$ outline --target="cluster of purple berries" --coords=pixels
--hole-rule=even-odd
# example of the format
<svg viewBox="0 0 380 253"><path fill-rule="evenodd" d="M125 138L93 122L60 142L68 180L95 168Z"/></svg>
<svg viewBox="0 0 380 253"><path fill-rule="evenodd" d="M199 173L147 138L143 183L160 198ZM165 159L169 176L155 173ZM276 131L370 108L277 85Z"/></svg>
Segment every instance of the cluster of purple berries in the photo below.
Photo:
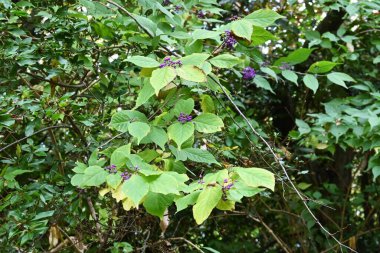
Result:
<svg viewBox="0 0 380 253"><path fill-rule="evenodd" d="M110 173L116 174L117 172L116 165L112 164L113 165L107 166L103 169L107 171Z"/></svg>
<svg viewBox="0 0 380 253"><path fill-rule="evenodd" d="M132 174L126 171L124 172L122 172L121 175L122 179L125 181L131 178Z"/></svg>
<svg viewBox="0 0 380 253"><path fill-rule="evenodd" d="M201 19L204 19L206 16L205 12L204 12L201 10L200 9L197 13L197 17Z"/></svg>
<svg viewBox="0 0 380 253"><path fill-rule="evenodd" d="M179 116L178 117L178 121L183 124L187 122L190 122L192 120L192 116L181 112Z"/></svg>
<svg viewBox="0 0 380 253"><path fill-rule="evenodd" d="M254 69L250 67L245 67L247 68L244 68L242 72L243 78L245 80L249 80L253 79L256 75L256 73Z"/></svg>
<svg viewBox="0 0 380 253"><path fill-rule="evenodd" d="M167 6L171 4L171 1L169 0L163 0L162 4L163 6Z"/></svg>
<svg viewBox="0 0 380 253"><path fill-rule="evenodd" d="M228 49L231 50L232 50L237 43L237 41L234 36L231 32L232 31L226 30L228 31L225 31L223 43L223 47Z"/></svg>
<svg viewBox="0 0 380 253"><path fill-rule="evenodd" d="M184 8L180 5L176 5L174 9L175 14L176 13L178 13Z"/></svg>
<svg viewBox="0 0 380 253"><path fill-rule="evenodd" d="M230 182L232 183L228 183L228 179L224 179L224 184L227 184L223 186L222 189L224 191L229 190L233 187L234 183Z"/></svg>
<svg viewBox="0 0 380 253"><path fill-rule="evenodd" d="M170 57L165 57L164 60L165 61L158 66L161 68L163 68L169 66L174 68L179 67L183 66L182 65L182 62L180 60L174 61L172 61Z"/></svg>

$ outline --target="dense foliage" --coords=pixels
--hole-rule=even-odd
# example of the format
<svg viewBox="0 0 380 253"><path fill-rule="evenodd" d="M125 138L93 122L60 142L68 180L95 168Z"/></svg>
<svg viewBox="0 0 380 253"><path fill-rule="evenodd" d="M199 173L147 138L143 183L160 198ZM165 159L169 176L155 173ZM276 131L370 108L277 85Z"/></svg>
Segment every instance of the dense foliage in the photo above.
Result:
<svg viewBox="0 0 380 253"><path fill-rule="evenodd" d="M0 221L0 252L338 252L376 252L380 245L379 187L380 163L380 148L379 17L380 2L376 0L351 1L347 0L281 1L177 0L116 0L20 1L0 0Z"/></svg>

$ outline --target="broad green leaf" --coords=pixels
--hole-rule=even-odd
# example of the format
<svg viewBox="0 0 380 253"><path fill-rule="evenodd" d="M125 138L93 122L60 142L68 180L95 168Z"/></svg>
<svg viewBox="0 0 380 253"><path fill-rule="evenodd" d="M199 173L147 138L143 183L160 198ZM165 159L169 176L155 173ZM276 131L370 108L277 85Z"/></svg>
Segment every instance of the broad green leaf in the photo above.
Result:
<svg viewBox="0 0 380 253"><path fill-rule="evenodd" d="M194 124L195 124L195 128L198 132L207 133L214 133L220 131L221 131L224 126L223 122L221 118L214 114L208 113L202 113L193 120Z"/></svg>
<svg viewBox="0 0 380 253"><path fill-rule="evenodd" d="M281 74L282 74L283 77L292 82L296 84L297 85L298 85L298 81L297 83L298 77L296 73L290 70L283 70Z"/></svg>
<svg viewBox="0 0 380 253"><path fill-rule="evenodd" d="M371 169L372 171L372 172L374 179L373 177L374 183L376 179L379 175L380 177L380 166L375 166Z"/></svg>
<svg viewBox="0 0 380 253"><path fill-rule="evenodd" d="M189 98L185 100L183 99L178 100L175 105L173 111L176 116L178 116L181 114L179 113L191 114L194 108L194 100L191 98Z"/></svg>
<svg viewBox="0 0 380 253"><path fill-rule="evenodd" d="M128 125L128 130L129 132L132 136L137 138L137 144L139 144L142 139L149 134L150 130L150 126L146 123L140 122L133 122Z"/></svg>
<svg viewBox="0 0 380 253"><path fill-rule="evenodd" d="M160 127L153 126L152 128L151 126L151 130L147 137L150 141L156 144L161 147L162 150L165 150L165 144L167 143L168 139L167 132L166 134L165 130ZM144 143L145 139L144 137L144 140L141 142Z"/></svg>
<svg viewBox="0 0 380 253"><path fill-rule="evenodd" d="M185 80L191 81L194 82L203 82L207 81L206 75L203 70L195 66L191 65L184 65L181 67L176 69L176 72L178 76Z"/></svg>
<svg viewBox="0 0 380 253"><path fill-rule="evenodd" d="M194 41L195 40L212 39L218 39L220 34L219 32L206 30L204 29L197 29L195 30L194 31L192 35Z"/></svg>
<svg viewBox="0 0 380 253"><path fill-rule="evenodd" d="M133 175L130 179L126 180L122 185L122 190L125 195L132 200L135 205L138 206L141 200L145 197L149 190L149 184L142 176L138 175Z"/></svg>
<svg viewBox="0 0 380 253"><path fill-rule="evenodd" d="M136 111L128 110L124 110L118 112L113 115L111 119L110 126L117 130L121 132L127 132L128 130L128 126L130 122L135 121L147 122L148 121L145 115L140 112Z"/></svg>
<svg viewBox="0 0 380 253"><path fill-rule="evenodd" d="M270 40L274 41L278 40L278 38L268 31L261 27L259 27L255 26L254 28L253 26L253 32L251 37L252 45L255 46L263 44L268 41Z"/></svg>
<svg viewBox="0 0 380 253"><path fill-rule="evenodd" d="M148 81L147 83L145 83L142 89L138 92L138 96L136 100L136 104L134 108L135 109L144 104L148 101L150 97L152 97L155 93L154 89Z"/></svg>
<svg viewBox="0 0 380 253"><path fill-rule="evenodd" d="M115 189L119 186L122 181L122 179L120 173L115 173L117 174L109 174L106 179L106 181L107 185L113 188L114 189Z"/></svg>
<svg viewBox="0 0 380 253"><path fill-rule="evenodd" d="M279 15L279 14L272 10L266 9L262 9L254 12L245 17L244 19L247 20L252 23L252 25L258 26L261 27L266 27L271 25L278 19L283 18L283 16Z"/></svg>
<svg viewBox="0 0 380 253"><path fill-rule="evenodd" d="M240 62L240 59L230 54L221 54L209 60L212 65L219 68L231 68Z"/></svg>
<svg viewBox="0 0 380 253"><path fill-rule="evenodd" d="M84 176L83 183L80 185L87 186L99 186L105 182L107 177L109 173L99 166L89 166L84 172Z"/></svg>
<svg viewBox="0 0 380 253"><path fill-rule="evenodd" d="M327 75L328 80L329 80L334 83L343 87L347 88L345 82L356 82L352 77L344 73L340 72L333 72Z"/></svg>
<svg viewBox="0 0 380 253"><path fill-rule="evenodd" d="M202 67L202 66L206 60L210 57L210 54L202 53L193 53L193 54L186 56L182 58L181 59L183 65L193 65L198 67Z"/></svg>
<svg viewBox="0 0 380 253"><path fill-rule="evenodd" d="M151 20L147 18L134 14L132 14L133 16L142 27L152 36L156 36L157 26L157 24Z"/></svg>
<svg viewBox="0 0 380 253"><path fill-rule="evenodd" d="M128 159L129 154L130 156L130 152L131 144L127 144L129 145L125 145L118 148L112 153L110 163L117 166L119 168L125 165L125 164Z"/></svg>
<svg viewBox="0 0 380 253"><path fill-rule="evenodd" d="M251 41L252 31L253 33L253 27L252 23L244 19L240 19L242 20L237 20L232 22L231 27L232 32L238 37L243 38L249 41Z"/></svg>
<svg viewBox="0 0 380 253"><path fill-rule="evenodd" d="M199 149L193 148L187 148L182 150L179 152L183 152L183 153L186 157L188 159L195 162L219 164L211 153L206 150Z"/></svg>
<svg viewBox="0 0 380 253"><path fill-rule="evenodd" d="M147 212L158 217L162 219L166 209L172 204L174 197L174 195L165 195L157 193L154 193L150 192L144 201L143 205Z"/></svg>
<svg viewBox="0 0 380 253"><path fill-rule="evenodd" d="M267 67L261 67L260 70L265 73L274 78L276 81L277 83L278 79L277 74L271 69Z"/></svg>
<svg viewBox="0 0 380 253"><path fill-rule="evenodd" d="M150 191L152 192L166 194L179 194L178 187L178 183L175 177L167 173L164 172L156 178L154 180L150 181Z"/></svg>
<svg viewBox="0 0 380 253"><path fill-rule="evenodd" d="M246 184L251 187L265 187L274 191L275 183L275 179L274 174L267 170L259 168L245 168L236 167L232 168L239 176L242 181Z"/></svg>
<svg viewBox="0 0 380 253"><path fill-rule="evenodd" d="M301 135L306 134L311 132L311 128L310 127L307 123L302 120L298 119L296 119L296 125L298 126L298 130L300 134Z"/></svg>
<svg viewBox="0 0 380 253"><path fill-rule="evenodd" d="M171 125L168 129L168 135L169 139L173 140L178 146L178 149L181 149L181 145L194 134L194 126L193 124L189 122L184 124L178 122Z"/></svg>
<svg viewBox="0 0 380 253"><path fill-rule="evenodd" d="M324 73L328 72L334 68L338 63L336 63L328 61L319 61L314 63L309 67L308 72L316 74L320 73Z"/></svg>
<svg viewBox="0 0 380 253"><path fill-rule="evenodd" d="M75 174L71 179L71 181L70 181L73 186L81 187L83 183L86 178L87 177L83 174Z"/></svg>
<svg viewBox="0 0 380 253"><path fill-rule="evenodd" d="M176 76L176 72L174 68L170 67L166 67L162 68L159 68L153 71L150 80L150 82L155 91L156 95L158 95L159 91L167 85L172 81L174 80Z"/></svg>
<svg viewBox="0 0 380 253"><path fill-rule="evenodd" d="M274 64L275 66L279 66L284 63L290 64L291 65L295 65L303 62L307 60L314 49L302 48L301 48L292 52L286 57L281 57L280 59L276 60Z"/></svg>
<svg viewBox="0 0 380 253"><path fill-rule="evenodd" d="M303 81L306 86L312 90L314 94L315 94L319 86L318 80L312 75L311 74L307 74L303 77Z"/></svg>
<svg viewBox="0 0 380 253"><path fill-rule="evenodd" d="M202 112L207 113L215 113L215 105L213 100L209 95L205 94L201 95L201 106Z"/></svg>
<svg viewBox="0 0 380 253"><path fill-rule="evenodd" d="M217 209L222 210L229 211L235 209L235 203L234 201L221 199L218 203L216 207Z"/></svg>
<svg viewBox="0 0 380 253"><path fill-rule="evenodd" d="M271 87L268 81L263 77L259 75L256 75L253 81L254 81L254 82L257 86L258 87L262 88L271 92L274 94L274 92Z"/></svg>
<svg viewBox="0 0 380 253"><path fill-rule="evenodd" d="M133 56L129 58L126 61L130 62L140 67L145 68L154 68L159 67L160 63L157 61L149 57L139 56Z"/></svg>
<svg viewBox="0 0 380 253"><path fill-rule="evenodd" d="M175 203L177 208L177 212L178 212L185 209L190 205L194 205L199 197L200 191L195 191L187 195L181 197L175 200Z"/></svg>
<svg viewBox="0 0 380 253"><path fill-rule="evenodd" d="M193 215L195 219L197 224L201 224L208 218L212 211L217 205L222 196L222 191L221 187L218 185L214 187L208 187L205 189L200 193L195 205L193 207Z"/></svg>

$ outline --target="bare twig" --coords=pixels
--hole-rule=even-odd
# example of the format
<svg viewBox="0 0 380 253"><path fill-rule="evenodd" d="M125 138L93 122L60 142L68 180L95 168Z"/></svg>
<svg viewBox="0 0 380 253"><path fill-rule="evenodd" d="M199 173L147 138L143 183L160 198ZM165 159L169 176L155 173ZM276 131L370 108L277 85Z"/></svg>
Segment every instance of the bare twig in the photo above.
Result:
<svg viewBox="0 0 380 253"><path fill-rule="evenodd" d="M71 128L71 126L67 125L58 125L54 126L50 126L37 131L32 134L32 135L24 137L16 141L5 146L1 148L0 147L0 152L4 151L4 150L17 144L35 135L48 130L58 128Z"/></svg>
<svg viewBox="0 0 380 253"><path fill-rule="evenodd" d="M87 201L90 211L90 213L96 224L96 229L97 233L100 243L103 243L104 241L104 239L101 232L101 229L99 221L94 207L92 201L90 197L87 197Z"/></svg>

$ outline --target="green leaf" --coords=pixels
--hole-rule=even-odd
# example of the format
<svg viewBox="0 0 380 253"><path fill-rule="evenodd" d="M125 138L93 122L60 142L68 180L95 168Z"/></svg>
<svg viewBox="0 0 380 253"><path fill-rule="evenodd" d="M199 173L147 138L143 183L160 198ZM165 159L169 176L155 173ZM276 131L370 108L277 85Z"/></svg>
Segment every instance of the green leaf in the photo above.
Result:
<svg viewBox="0 0 380 253"><path fill-rule="evenodd" d="M130 62L140 67L145 68L154 68L159 67L160 63L157 61L149 57L139 56L133 56L129 58L126 61Z"/></svg>
<svg viewBox="0 0 380 253"><path fill-rule="evenodd" d="M176 178L169 174L164 172L155 179L150 182L150 191L152 192L166 194L179 194L178 187L178 183L176 179Z"/></svg>
<svg viewBox="0 0 380 253"><path fill-rule="evenodd" d="M87 186L99 186L105 182L108 174L104 169L99 166L90 166L84 171L84 175L83 184L80 185Z"/></svg>
<svg viewBox="0 0 380 253"><path fill-rule="evenodd" d="M195 66L189 65L184 65L181 67L176 69L176 72L178 76L185 80L196 82L206 82L207 80L206 75L203 70Z"/></svg>
<svg viewBox="0 0 380 253"><path fill-rule="evenodd" d="M191 193L175 200L176 208L177 206L177 212L178 212L185 209L190 205L191 205L195 204L199 196L200 192L201 191L195 191Z"/></svg>
<svg viewBox="0 0 380 253"><path fill-rule="evenodd" d="M194 126L193 124L189 122L184 124L177 122L179 123L172 124L168 129L168 137L176 143L178 147L178 149L180 149L182 144L188 139L193 136L194 132Z"/></svg>
<svg viewBox="0 0 380 253"><path fill-rule="evenodd" d="M154 193L150 192L147 196L143 204L147 212L158 217L162 219L166 209L172 204L174 197L173 195L165 195L157 193Z"/></svg>
<svg viewBox="0 0 380 253"><path fill-rule="evenodd" d="M233 168L232 168L239 176L242 181L246 184L251 187L261 187L259 186L265 187L274 191L275 183L275 179L274 174L270 172L267 170L259 168L245 168L235 167Z"/></svg>
<svg viewBox="0 0 380 253"><path fill-rule="evenodd" d="M131 144L127 144L129 145L125 145L118 148L114 151L113 152L111 156L110 163L117 166L119 168L125 165L126 161L128 160L128 156L130 155Z"/></svg>
<svg viewBox="0 0 380 253"><path fill-rule="evenodd" d="M312 90L314 94L315 94L319 86L318 80L312 75L311 74L307 74L303 77L303 81L306 86Z"/></svg>
<svg viewBox="0 0 380 253"><path fill-rule="evenodd" d="M212 211L217 205L222 196L222 191L221 187L218 185L214 187L208 187L205 189L200 193L196 203L193 207L193 215L197 224L201 224L208 218Z"/></svg>
<svg viewBox="0 0 380 253"><path fill-rule="evenodd" d="M181 58L181 60L183 65L193 65L198 67L202 67L202 66L206 60L210 57L210 54L202 53L194 53L192 54Z"/></svg>
<svg viewBox="0 0 380 253"><path fill-rule="evenodd" d="M115 173L117 174L109 174L106 179L107 185L113 188L114 189L116 189L122 181L122 179L120 173Z"/></svg>
<svg viewBox="0 0 380 253"><path fill-rule="evenodd" d="M221 118L214 114L208 113L202 113L202 114L196 117L193 121L195 125L195 129L200 132L205 133L214 133L220 131L221 131L224 126L223 122Z"/></svg>
<svg viewBox="0 0 380 253"><path fill-rule="evenodd" d="M194 42L195 40L212 39L218 39L220 34L219 32L206 30L204 29L195 29L192 35Z"/></svg>
<svg viewBox="0 0 380 253"><path fill-rule="evenodd" d="M166 134L165 130L160 127L153 126L155 127L151 127L151 130L147 137L143 139L142 144L146 138L153 142L159 146L160 146L162 150L165 150L165 144L167 143L168 139L167 132Z"/></svg>
<svg viewBox="0 0 380 253"><path fill-rule="evenodd" d="M274 94L274 92L271 87L269 83L266 79L259 75L256 75L253 81L254 81L254 82L257 86L258 87L262 88L271 92Z"/></svg>
<svg viewBox="0 0 380 253"><path fill-rule="evenodd" d="M31 220L35 221L33 220L38 220L50 217L54 214L55 211L53 210L51 211L47 211L39 213Z"/></svg>
<svg viewBox="0 0 380 253"><path fill-rule="evenodd" d="M261 27L266 27L272 25L277 19L284 18L284 17L275 12L275 11L267 9L262 9L254 12L245 17L244 19L247 20L252 23L252 25L258 26Z"/></svg>
<svg viewBox="0 0 380 253"><path fill-rule="evenodd" d="M176 75L177 75L175 69L171 67L163 67L165 68L160 68L153 71L150 80L150 82L155 91L156 95L158 95L159 91L175 79Z"/></svg>
<svg viewBox="0 0 380 253"><path fill-rule="evenodd" d="M340 72L333 72L327 75L328 80L329 80L334 83L343 87L347 88L345 81L346 82L356 82L352 77L344 73Z"/></svg>
<svg viewBox="0 0 380 253"><path fill-rule="evenodd" d="M303 62L307 60L314 49L302 48L296 50L291 53L286 57L281 57L280 59L276 60L274 64L275 66L279 66L283 63L286 63L291 65L295 65Z"/></svg>
<svg viewBox="0 0 380 253"><path fill-rule="evenodd" d="M202 95L201 96L201 108L204 113L215 113L215 105L213 100L209 95L205 94L204 94Z"/></svg>
<svg viewBox="0 0 380 253"><path fill-rule="evenodd" d="M132 14L133 16L137 21L151 36L155 36L156 34L157 28L157 24L151 20L147 18L134 14Z"/></svg>
<svg viewBox="0 0 380 253"><path fill-rule="evenodd" d="M328 61L320 61L312 64L309 68L307 72L313 73L315 74L324 73L328 72L334 68L338 63L336 63Z"/></svg>
<svg viewBox="0 0 380 253"><path fill-rule="evenodd" d="M221 54L209 60L212 65L219 68L231 68L240 62L240 59L230 54Z"/></svg>
<svg viewBox="0 0 380 253"><path fill-rule="evenodd" d="M110 126L117 130L121 132L128 132L128 126L130 122L135 121L146 122L148 121L146 117L143 113L137 111L129 110L125 110L117 112L113 115L111 119Z"/></svg>
<svg viewBox="0 0 380 253"><path fill-rule="evenodd" d="M145 83L142 89L138 92L138 96L136 100L136 104L134 108L135 109L144 104L148 101L150 97L152 97L155 93L154 89L148 81L147 83Z"/></svg>
<svg viewBox="0 0 380 253"><path fill-rule="evenodd" d="M181 114L179 113L191 114L194 108L194 100L191 98L189 98L185 100L183 99L178 100L174 107L173 111L176 116L178 116Z"/></svg>
<svg viewBox="0 0 380 253"><path fill-rule="evenodd" d="M283 77L292 82L296 84L297 85L298 85L298 81L297 83L298 77L296 73L290 70L283 70L281 74L282 74Z"/></svg>
<svg viewBox="0 0 380 253"><path fill-rule="evenodd" d="M296 119L296 125L298 126L298 130L300 134L301 135L306 134L311 132L311 128L310 127L307 123L302 120Z"/></svg>
<svg viewBox="0 0 380 253"><path fill-rule="evenodd" d="M252 31L253 33L253 27L252 23L244 19L240 19L242 20L237 20L232 22L231 27L232 32L238 37L243 38L249 41L251 41Z"/></svg>
<svg viewBox="0 0 380 253"><path fill-rule="evenodd" d="M206 150L199 149L193 148L186 148L181 150L177 150L177 149L171 146L170 148L175 156L177 160L185 161L188 159L195 162L208 163L212 164L212 163L216 164L220 164L217 162L212 154Z"/></svg>
<svg viewBox="0 0 380 253"><path fill-rule="evenodd" d="M149 134L150 130L150 126L148 124L141 122L133 122L128 125L128 130L129 132L132 136L137 138L137 144L139 144L142 139Z"/></svg>
<svg viewBox="0 0 380 253"><path fill-rule="evenodd" d="M275 82L278 82L277 75L273 70L267 67L261 67L260 70L265 73L272 77L277 81Z"/></svg>
<svg viewBox="0 0 380 253"><path fill-rule="evenodd" d="M142 176L138 175L133 175L130 179L126 180L122 185L122 190L125 195L129 198L131 199L135 206L139 205L140 201L146 196L149 191L149 184Z"/></svg>
<svg viewBox="0 0 380 253"><path fill-rule="evenodd" d="M252 45L255 46L263 44L268 41L271 40L275 41L279 39L271 33L264 29L265 28L255 26L254 28L253 26L253 32L251 37Z"/></svg>

